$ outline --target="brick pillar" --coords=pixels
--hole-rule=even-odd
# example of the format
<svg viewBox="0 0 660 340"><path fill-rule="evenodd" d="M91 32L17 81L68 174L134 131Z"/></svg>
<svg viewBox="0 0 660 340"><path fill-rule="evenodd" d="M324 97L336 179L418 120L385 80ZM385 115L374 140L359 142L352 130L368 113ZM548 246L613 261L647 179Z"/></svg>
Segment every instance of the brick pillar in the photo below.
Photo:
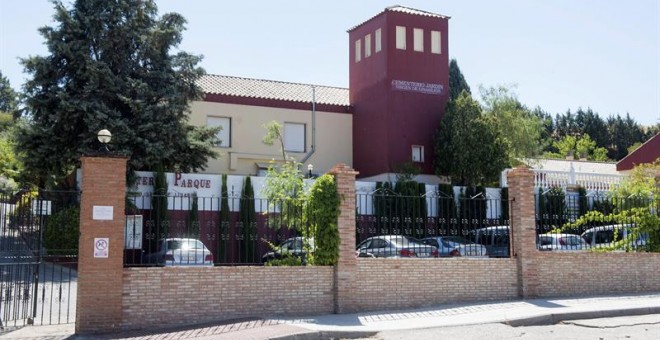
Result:
<svg viewBox="0 0 660 340"><path fill-rule="evenodd" d="M355 220L356 210L356 201L355 178L358 173L346 164L339 163L328 172L335 176L336 181L341 202L340 205L340 212L338 220L338 227L340 239L338 264L335 266L334 277L334 309L335 313L348 313L356 311L356 307L352 302L355 295L355 286L357 278L357 259L355 254L356 240L355 234L356 230Z"/></svg>
<svg viewBox="0 0 660 340"><path fill-rule="evenodd" d="M538 273L538 269L534 262L535 258L539 256L539 252L536 248L536 234L534 182L534 174L529 168L516 168L508 173L509 198L511 202L510 216L511 236L511 256L516 258L517 265L519 296L523 298L530 298L536 295L536 287L539 281Z"/></svg>
<svg viewBox="0 0 660 340"><path fill-rule="evenodd" d="M125 212L126 168L128 157L86 157L81 158L82 168L82 191L80 209L80 229L77 288L76 319L75 332L79 334L110 332L119 330L122 318L122 292ZM107 253L102 250L104 238L108 240Z"/></svg>

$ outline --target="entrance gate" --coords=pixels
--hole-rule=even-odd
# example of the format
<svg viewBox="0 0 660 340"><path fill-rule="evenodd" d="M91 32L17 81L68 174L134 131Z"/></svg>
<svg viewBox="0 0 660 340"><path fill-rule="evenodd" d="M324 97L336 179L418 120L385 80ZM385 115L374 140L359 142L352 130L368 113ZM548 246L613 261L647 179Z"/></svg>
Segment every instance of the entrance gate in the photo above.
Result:
<svg viewBox="0 0 660 340"><path fill-rule="evenodd" d="M0 326L4 331L27 325L41 325L75 323L77 283L77 266L79 227L79 208L80 192L46 191L22 191L18 193L0 193Z"/></svg>

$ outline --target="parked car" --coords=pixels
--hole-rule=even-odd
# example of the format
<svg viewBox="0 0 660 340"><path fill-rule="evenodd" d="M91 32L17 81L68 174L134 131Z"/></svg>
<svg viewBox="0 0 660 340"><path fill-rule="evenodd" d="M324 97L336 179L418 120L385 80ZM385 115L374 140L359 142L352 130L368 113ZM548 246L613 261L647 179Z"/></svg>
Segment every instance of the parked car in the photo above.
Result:
<svg viewBox="0 0 660 340"><path fill-rule="evenodd" d="M491 226L473 230L470 232L471 238L476 243L485 246L490 257L509 257L510 251L510 237L509 239L510 231L509 226Z"/></svg>
<svg viewBox="0 0 660 340"><path fill-rule="evenodd" d="M314 238L307 238L307 247L304 247L303 241L303 237L292 237L294 238L289 238L280 243L276 248L262 256L262 264L276 259L281 259L285 257L290 256L302 258L308 251L304 248L311 249L315 249Z"/></svg>
<svg viewBox="0 0 660 340"><path fill-rule="evenodd" d="M189 238L169 238L158 241L156 252L145 255L144 262L147 264L162 266L213 266L213 256L211 252L200 240Z"/></svg>
<svg viewBox="0 0 660 340"><path fill-rule="evenodd" d="M488 255L487 249L484 245L477 244L469 240L459 236L439 236L435 237L431 237L420 240L427 245L431 245L437 248L440 257L459 256L482 257Z"/></svg>
<svg viewBox="0 0 660 340"><path fill-rule="evenodd" d="M628 244L634 249L643 248L647 243L649 236L647 233L635 233L631 224L624 224L622 225L607 225L590 228L583 232L581 236L590 247L602 247L611 246L615 242L623 240L628 240Z"/></svg>
<svg viewBox="0 0 660 340"><path fill-rule="evenodd" d="M544 251L573 250L584 250L588 249L588 245L585 241L580 235L565 233L547 233L538 236L538 249Z"/></svg>
<svg viewBox="0 0 660 340"><path fill-rule="evenodd" d="M436 247L422 243L421 241L413 237L398 235L382 235L368 238L360 243L357 247L358 257L438 257L438 250Z"/></svg>

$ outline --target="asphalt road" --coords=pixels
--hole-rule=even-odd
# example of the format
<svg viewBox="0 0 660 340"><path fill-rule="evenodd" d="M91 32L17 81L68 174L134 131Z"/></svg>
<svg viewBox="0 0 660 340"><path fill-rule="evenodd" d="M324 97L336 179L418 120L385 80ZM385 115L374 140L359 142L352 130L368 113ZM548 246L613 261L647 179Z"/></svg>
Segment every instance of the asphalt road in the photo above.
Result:
<svg viewBox="0 0 660 340"><path fill-rule="evenodd" d="M655 340L660 339L660 314L632 316L610 318L566 321L559 324L546 326L513 327L499 323L467 326L448 327L413 330L381 332L374 336L362 340L410 340L433 339L499 340L510 339L540 339L583 340L593 339L597 340L630 339Z"/></svg>

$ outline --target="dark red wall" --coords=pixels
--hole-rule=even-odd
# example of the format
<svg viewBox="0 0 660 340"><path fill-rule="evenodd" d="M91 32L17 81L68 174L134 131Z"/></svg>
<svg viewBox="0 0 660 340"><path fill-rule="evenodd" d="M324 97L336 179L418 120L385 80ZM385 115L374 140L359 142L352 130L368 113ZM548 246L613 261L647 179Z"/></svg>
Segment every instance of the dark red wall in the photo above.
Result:
<svg viewBox="0 0 660 340"><path fill-rule="evenodd" d="M643 144L638 148L617 163L616 166L617 171L621 171L630 170L637 165L647 163L653 163L656 159L660 158L660 134L656 134L656 135Z"/></svg>
<svg viewBox="0 0 660 340"><path fill-rule="evenodd" d="M354 168L360 172L360 176L369 176L392 171L393 167L411 161L411 145L423 145L425 150L424 163L419 163L424 173L433 173L433 136L440 122L448 96L448 48L447 39L448 19L389 11L384 12L349 32L349 78L350 100L354 108L353 147ZM444 87L440 95L394 90L392 86L392 80L410 81L424 83L440 84ZM422 28L424 32L424 52L413 51L413 28ZM431 54L431 30L440 31L442 36L442 54ZM396 26L406 26L407 50L396 50ZM372 35L372 56L364 58L364 36L369 33ZM355 63L355 42L358 38L362 40L362 61ZM382 50L375 54L375 32L379 27L382 32Z"/></svg>

